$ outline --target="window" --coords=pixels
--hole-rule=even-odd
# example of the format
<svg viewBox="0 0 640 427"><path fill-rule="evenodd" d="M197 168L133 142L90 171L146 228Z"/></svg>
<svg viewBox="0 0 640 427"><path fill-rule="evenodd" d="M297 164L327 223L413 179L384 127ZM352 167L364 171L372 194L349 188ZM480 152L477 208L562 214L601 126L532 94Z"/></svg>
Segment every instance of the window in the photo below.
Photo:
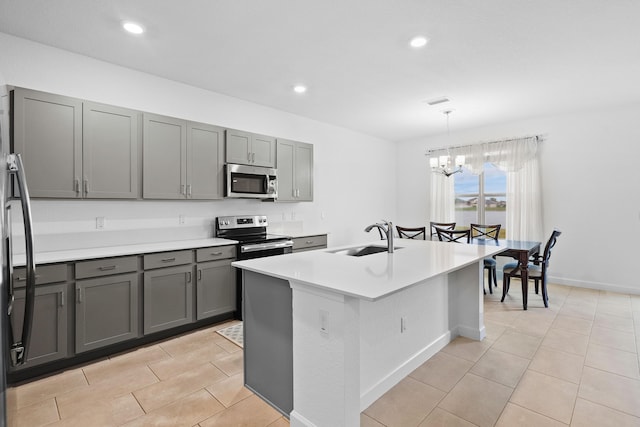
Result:
<svg viewBox="0 0 640 427"><path fill-rule="evenodd" d="M463 168L463 172L455 175L455 221L460 226L468 226L472 223L489 224L502 224L500 236L504 236L506 220L506 173L500 170L490 163L485 163L481 175L475 175Z"/></svg>

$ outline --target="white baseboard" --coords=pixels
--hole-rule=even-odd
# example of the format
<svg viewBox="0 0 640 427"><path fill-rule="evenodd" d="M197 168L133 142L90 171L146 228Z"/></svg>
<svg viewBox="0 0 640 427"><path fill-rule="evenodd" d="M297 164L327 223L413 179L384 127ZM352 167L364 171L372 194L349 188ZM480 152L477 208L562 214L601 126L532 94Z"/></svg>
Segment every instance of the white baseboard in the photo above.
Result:
<svg viewBox="0 0 640 427"><path fill-rule="evenodd" d="M362 394L360 398L360 411L363 411L383 395L390 389L443 348L456 336L448 331L411 357L404 363L395 369Z"/></svg>
<svg viewBox="0 0 640 427"><path fill-rule="evenodd" d="M633 287L614 284L570 279L548 276L548 283L553 284L576 287L580 288L600 290L628 294L640 295L640 287Z"/></svg>
<svg viewBox="0 0 640 427"><path fill-rule="evenodd" d="M293 427L316 427L316 425L298 413L294 410L293 410L290 415L290 426Z"/></svg>

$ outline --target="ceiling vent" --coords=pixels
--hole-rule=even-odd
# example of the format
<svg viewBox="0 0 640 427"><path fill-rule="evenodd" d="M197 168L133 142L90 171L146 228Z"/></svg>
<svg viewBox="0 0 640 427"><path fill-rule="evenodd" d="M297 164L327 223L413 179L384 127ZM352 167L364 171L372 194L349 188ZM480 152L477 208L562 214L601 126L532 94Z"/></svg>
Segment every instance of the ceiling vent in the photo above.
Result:
<svg viewBox="0 0 640 427"><path fill-rule="evenodd" d="M439 97L441 98L430 99L432 100L427 100L426 103L431 106L440 104L445 103L450 101L450 99L446 97Z"/></svg>

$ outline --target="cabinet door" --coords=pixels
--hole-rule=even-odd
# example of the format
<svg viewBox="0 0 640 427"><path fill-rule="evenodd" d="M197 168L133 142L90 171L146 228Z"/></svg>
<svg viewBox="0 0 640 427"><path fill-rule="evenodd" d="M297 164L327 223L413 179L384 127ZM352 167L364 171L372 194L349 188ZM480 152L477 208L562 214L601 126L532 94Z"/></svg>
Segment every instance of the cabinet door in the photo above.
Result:
<svg viewBox="0 0 640 427"><path fill-rule="evenodd" d="M186 195L186 121L177 119L149 114L144 114L143 122L143 198L160 199L184 199Z"/></svg>
<svg viewBox="0 0 640 427"><path fill-rule="evenodd" d="M294 167L295 143L292 141L278 139L277 146L277 163L278 201L295 201L294 173Z"/></svg>
<svg viewBox="0 0 640 427"><path fill-rule="evenodd" d="M22 369L67 357L67 332L68 306L66 302L68 288L68 284L57 284L55 285L37 286L35 290L34 311L31 338L27 356L27 362L18 369ZM20 323L23 318L25 297L25 289L15 291L15 300L11 319L14 336L22 336L22 324Z"/></svg>
<svg viewBox="0 0 640 427"><path fill-rule="evenodd" d="M313 145L299 142L295 146L295 161L294 168L296 188L296 201L313 201Z"/></svg>
<svg viewBox="0 0 640 427"><path fill-rule="evenodd" d="M85 198L138 198L138 132L139 112L116 107L85 102L83 106L83 190Z"/></svg>
<svg viewBox="0 0 640 427"><path fill-rule="evenodd" d="M225 133L226 163L231 163L252 165L251 152L251 134L247 132L237 130L227 129Z"/></svg>
<svg viewBox="0 0 640 427"><path fill-rule="evenodd" d="M131 273L76 281L76 352L79 353L138 337L138 273Z"/></svg>
<svg viewBox="0 0 640 427"><path fill-rule="evenodd" d="M229 313L236 310L236 280L234 268L230 265L232 260L223 260L197 264L197 271L196 302L196 315L198 320L220 314Z"/></svg>
<svg viewBox="0 0 640 427"><path fill-rule="evenodd" d="M76 99L40 92L17 88L13 92L13 110L14 152L22 155L31 197L70 198L81 198L80 185L82 169L82 102Z"/></svg>
<svg viewBox="0 0 640 427"><path fill-rule="evenodd" d="M210 125L189 122L187 126L187 197L193 199L220 199L223 195L223 167L224 163L223 154L224 129Z"/></svg>
<svg viewBox="0 0 640 427"><path fill-rule="evenodd" d="M274 168L276 164L276 139L273 137L262 135L253 134L251 143L252 161L251 165Z"/></svg>
<svg viewBox="0 0 640 427"><path fill-rule="evenodd" d="M193 322L193 306L192 265L184 266L158 269L144 272L144 335Z"/></svg>

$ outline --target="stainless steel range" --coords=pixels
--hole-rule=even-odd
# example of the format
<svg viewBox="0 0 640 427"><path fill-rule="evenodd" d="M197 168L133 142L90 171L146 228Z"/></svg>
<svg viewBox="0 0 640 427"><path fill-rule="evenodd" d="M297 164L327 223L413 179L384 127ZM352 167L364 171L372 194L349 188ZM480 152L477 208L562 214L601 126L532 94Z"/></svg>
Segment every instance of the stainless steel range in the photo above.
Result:
<svg viewBox="0 0 640 427"><path fill-rule="evenodd" d="M230 216L218 217L216 220L216 237L237 240L237 260L244 260L270 256L288 254L292 253L293 242L290 236L276 235L267 233L268 220L266 216L258 215L252 216ZM237 316L242 319L242 274L240 268L237 271Z"/></svg>

